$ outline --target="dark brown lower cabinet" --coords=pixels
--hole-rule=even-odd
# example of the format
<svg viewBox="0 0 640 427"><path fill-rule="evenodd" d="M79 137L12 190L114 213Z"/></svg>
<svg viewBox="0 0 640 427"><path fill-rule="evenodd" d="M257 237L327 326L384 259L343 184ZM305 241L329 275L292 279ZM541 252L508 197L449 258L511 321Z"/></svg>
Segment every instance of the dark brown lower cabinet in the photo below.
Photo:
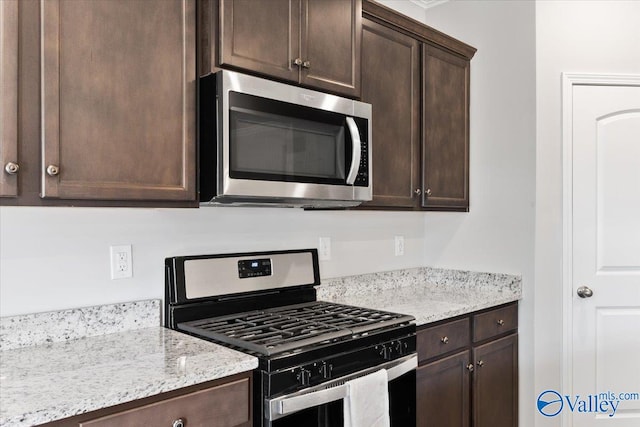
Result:
<svg viewBox="0 0 640 427"><path fill-rule="evenodd" d="M468 427L470 418L470 402L469 397L470 373L467 368L471 356L468 350L428 364L418 368L416 375L417 381L417 402L418 412L417 427L437 426L460 427Z"/></svg>
<svg viewBox="0 0 640 427"><path fill-rule="evenodd" d="M517 426L518 403L517 382L518 371L517 369L518 339L517 333L473 348L473 356L476 366L473 376L472 392L473 396L473 425L479 427L510 427Z"/></svg>
<svg viewBox="0 0 640 427"><path fill-rule="evenodd" d="M518 427L518 362L517 302L504 306L458 317L419 329L417 334L419 365L416 373L417 393L417 427Z"/></svg>
<svg viewBox="0 0 640 427"><path fill-rule="evenodd" d="M214 427L252 427L252 372L247 372L218 380L116 406L95 411L42 425L50 427L113 427L117 426L138 427L161 426Z"/></svg>

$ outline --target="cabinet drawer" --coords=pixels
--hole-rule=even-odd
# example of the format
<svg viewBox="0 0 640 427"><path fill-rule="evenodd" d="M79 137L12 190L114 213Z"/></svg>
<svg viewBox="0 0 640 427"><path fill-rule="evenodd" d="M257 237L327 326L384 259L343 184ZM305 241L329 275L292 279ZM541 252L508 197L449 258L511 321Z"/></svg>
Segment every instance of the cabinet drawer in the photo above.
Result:
<svg viewBox="0 0 640 427"><path fill-rule="evenodd" d="M465 318L418 331L417 336L417 346L418 356L420 361L432 358L449 352L468 345L470 339L469 318Z"/></svg>
<svg viewBox="0 0 640 427"><path fill-rule="evenodd" d="M496 336L509 331L516 330L518 325L517 320L518 309L517 304L512 305L473 316L473 341L476 342Z"/></svg>
<svg viewBox="0 0 640 427"><path fill-rule="evenodd" d="M130 427L163 426L172 426L175 420L182 419L185 427L228 427L244 425L248 425L250 418L250 385L248 377L240 380L147 405L80 423L79 427L99 427L126 426Z"/></svg>

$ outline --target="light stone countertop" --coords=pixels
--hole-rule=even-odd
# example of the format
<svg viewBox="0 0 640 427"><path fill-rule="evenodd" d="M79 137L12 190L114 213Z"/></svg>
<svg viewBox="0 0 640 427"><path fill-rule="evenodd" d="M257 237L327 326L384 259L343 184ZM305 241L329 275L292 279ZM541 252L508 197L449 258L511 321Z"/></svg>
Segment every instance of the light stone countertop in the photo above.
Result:
<svg viewBox="0 0 640 427"><path fill-rule="evenodd" d="M35 425L68 417L251 370L257 367L257 358L171 330L157 326L133 330L9 350L0 352L0 426L14 427Z"/></svg>
<svg viewBox="0 0 640 427"><path fill-rule="evenodd" d="M317 289L317 298L321 300L411 315L415 317L418 326L519 300L522 296L521 287L521 277L516 275L473 272L422 267L419 268L338 278L325 280Z"/></svg>
<svg viewBox="0 0 640 427"><path fill-rule="evenodd" d="M17 427L34 425L68 417L255 369L259 363L256 358L206 341L160 327L160 300L150 300L19 316L0 318L0 427ZM421 267L417 268L323 280L322 285L317 288L317 299L412 315L418 326L518 300L522 297L520 276Z"/></svg>
<svg viewBox="0 0 640 427"><path fill-rule="evenodd" d="M0 318L0 427L15 427L35 425L68 417L252 370L259 364L256 358L198 338L160 327L160 300L146 300Z"/></svg>

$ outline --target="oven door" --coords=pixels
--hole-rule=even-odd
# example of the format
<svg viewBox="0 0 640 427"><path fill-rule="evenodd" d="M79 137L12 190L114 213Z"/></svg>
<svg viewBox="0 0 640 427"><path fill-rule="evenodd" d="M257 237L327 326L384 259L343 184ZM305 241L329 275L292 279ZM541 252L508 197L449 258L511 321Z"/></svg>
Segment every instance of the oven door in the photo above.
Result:
<svg viewBox="0 0 640 427"><path fill-rule="evenodd" d="M268 427L335 427L344 425L343 408L343 400L347 397L348 389L345 383L352 379L363 376L381 369L386 369L389 380L389 393L390 423L392 427L402 427L415 425L416 419L416 377L417 357L414 353L399 359L380 365L343 377L291 394L272 399L265 399L263 426Z"/></svg>

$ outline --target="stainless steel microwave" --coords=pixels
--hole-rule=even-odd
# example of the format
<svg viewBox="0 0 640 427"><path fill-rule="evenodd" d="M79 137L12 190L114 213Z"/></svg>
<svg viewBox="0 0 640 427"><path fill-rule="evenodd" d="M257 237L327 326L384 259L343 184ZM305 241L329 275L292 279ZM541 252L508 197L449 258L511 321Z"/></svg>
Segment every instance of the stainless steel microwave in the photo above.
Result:
<svg viewBox="0 0 640 427"><path fill-rule="evenodd" d="M357 205L372 198L371 171L371 105L345 98L225 70L203 77L199 81L199 196L201 204L270 205L313 207L345 207Z"/></svg>

